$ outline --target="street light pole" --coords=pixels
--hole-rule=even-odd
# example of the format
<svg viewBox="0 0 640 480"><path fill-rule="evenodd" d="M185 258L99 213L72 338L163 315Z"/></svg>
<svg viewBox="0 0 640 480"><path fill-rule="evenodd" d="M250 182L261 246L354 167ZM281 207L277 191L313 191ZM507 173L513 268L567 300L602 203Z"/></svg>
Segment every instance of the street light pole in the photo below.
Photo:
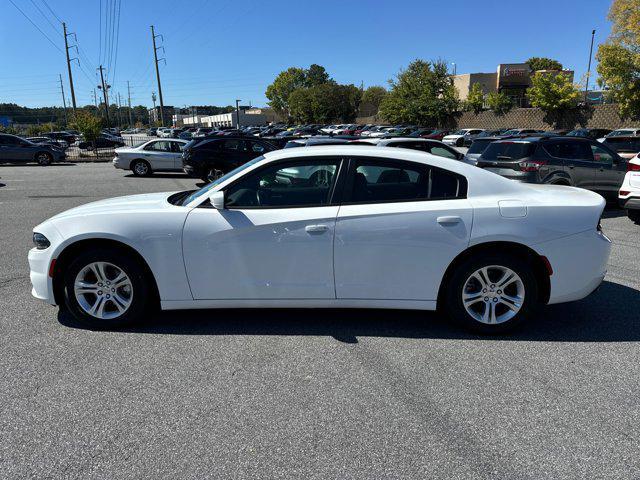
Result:
<svg viewBox="0 0 640 480"><path fill-rule="evenodd" d="M240 99L236 99L235 101L236 103L236 107L237 123L236 128L240 129L240 120L239 105Z"/></svg>
<svg viewBox="0 0 640 480"><path fill-rule="evenodd" d="M587 102L588 92L589 82L591 69L592 55L594 41L594 37L596 32L595 28L592 32L591 42L590 49L588 67L586 82L585 91L585 103Z"/></svg>

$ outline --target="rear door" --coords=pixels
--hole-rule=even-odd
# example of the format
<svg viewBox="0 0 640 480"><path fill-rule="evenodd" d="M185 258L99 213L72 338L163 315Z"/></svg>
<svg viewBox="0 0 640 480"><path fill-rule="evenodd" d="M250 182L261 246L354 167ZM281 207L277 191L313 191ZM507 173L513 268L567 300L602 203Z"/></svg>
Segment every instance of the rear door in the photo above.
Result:
<svg viewBox="0 0 640 480"><path fill-rule="evenodd" d="M182 170L183 166L182 157L182 148L186 144L181 142L175 141L171 141L171 149L173 160L173 169L178 170Z"/></svg>
<svg viewBox="0 0 640 480"><path fill-rule="evenodd" d="M421 163L377 158L356 157L351 160L342 203L338 215L334 248L334 264L337 298L347 299L435 301L442 276L452 260L468 246L473 212L466 196L466 179L451 172Z"/></svg>
<svg viewBox="0 0 640 480"><path fill-rule="evenodd" d="M170 170L174 168L174 153L172 150L172 142L168 140L157 140L146 145L143 149L143 157L148 160L153 170Z"/></svg>

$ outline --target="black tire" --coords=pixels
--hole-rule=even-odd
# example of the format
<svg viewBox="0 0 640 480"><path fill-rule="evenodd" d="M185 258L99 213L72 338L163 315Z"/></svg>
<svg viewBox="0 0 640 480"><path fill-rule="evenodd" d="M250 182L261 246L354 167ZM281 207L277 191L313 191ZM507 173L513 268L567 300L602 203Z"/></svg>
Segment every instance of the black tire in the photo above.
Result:
<svg viewBox="0 0 640 480"><path fill-rule="evenodd" d="M459 138L456 142L456 146L459 147L463 147L464 145L464 140L463 138Z"/></svg>
<svg viewBox="0 0 640 480"><path fill-rule="evenodd" d="M627 209L627 214L629 219L634 222L640 224L640 210Z"/></svg>
<svg viewBox="0 0 640 480"><path fill-rule="evenodd" d="M46 152L38 152L35 156L35 161L41 166L46 166L50 165L53 161L53 157L50 153Z"/></svg>
<svg viewBox="0 0 640 480"><path fill-rule="evenodd" d="M96 329L115 329L135 324L142 318L148 306L152 304L151 299L152 292L149 287L149 281L144 269L135 258L117 249L97 248L81 252L65 270L63 280L65 305L81 326ZM106 319L93 316L84 310L75 294L74 286L77 275L87 266L94 262L104 262L114 265L125 273L131 281L132 289L131 302L127 309L120 315L114 318ZM108 303L105 310L114 309L115 305Z"/></svg>
<svg viewBox="0 0 640 480"><path fill-rule="evenodd" d="M131 163L130 168L135 176L148 176L153 173L149 163L144 160L135 160Z"/></svg>
<svg viewBox="0 0 640 480"><path fill-rule="evenodd" d="M203 180L209 183L213 182L225 174L224 173L223 171L215 168L216 167L212 167L207 170L207 174L203 177Z"/></svg>
<svg viewBox="0 0 640 480"><path fill-rule="evenodd" d="M468 258L459 264L449 279L442 300L446 303L442 307L452 320L473 331L486 334L498 334L511 330L524 322L534 314L539 306L539 292L538 285L531 266L528 262L510 254L485 254ZM484 267L495 266L505 267L513 271L520 277L524 290L524 299L520 308L514 316L501 323L484 323L472 317L463 304L463 290L468 280L473 273ZM489 305L492 297L483 297L475 306L485 304L485 308L489 308L486 300L489 298ZM497 270L490 270L490 274L494 275ZM502 306L500 311L506 311L506 307ZM493 281L498 280L492 276Z"/></svg>

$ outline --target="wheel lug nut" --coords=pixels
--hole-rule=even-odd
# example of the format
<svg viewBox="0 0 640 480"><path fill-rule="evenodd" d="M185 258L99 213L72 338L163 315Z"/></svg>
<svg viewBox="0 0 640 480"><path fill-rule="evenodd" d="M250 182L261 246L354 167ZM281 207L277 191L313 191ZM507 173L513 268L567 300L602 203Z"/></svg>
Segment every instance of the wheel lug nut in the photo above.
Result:
<svg viewBox="0 0 640 480"><path fill-rule="evenodd" d="M497 291L498 294L502 294L502 291L500 290Z"/></svg>
<svg viewBox="0 0 640 480"><path fill-rule="evenodd" d="M493 298L493 302L497 302L498 300L498 298Z"/></svg>
<svg viewBox="0 0 640 480"><path fill-rule="evenodd" d="M484 301L486 302L489 301L489 297L484 297Z"/></svg>
<svg viewBox="0 0 640 480"><path fill-rule="evenodd" d="M486 293L487 291L486 287L484 290L483 288L483 293Z"/></svg>

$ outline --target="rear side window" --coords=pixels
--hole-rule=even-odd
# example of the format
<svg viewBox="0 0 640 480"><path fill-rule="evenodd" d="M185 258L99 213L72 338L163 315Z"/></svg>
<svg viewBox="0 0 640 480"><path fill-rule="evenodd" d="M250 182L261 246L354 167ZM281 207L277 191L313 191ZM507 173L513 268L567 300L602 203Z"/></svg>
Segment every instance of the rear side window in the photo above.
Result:
<svg viewBox="0 0 640 480"><path fill-rule="evenodd" d="M443 169L417 163L391 160L374 160L362 159L356 161L355 169L347 202L354 203L389 203L398 202L466 198L466 178Z"/></svg>
<svg viewBox="0 0 640 480"><path fill-rule="evenodd" d="M567 141L563 142L555 142L544 145L544 148L548 154L556 158L578 160L593 161L593 156L591 150L590 143L583 141Z"/></svg>
<svg viewBox="0 0 640 480"><path fill-rule="evenodd" d="M220 149L222 142L218 140L211 140L213 141L208 141L200 143L201 144L196 145L196 148L205 150L210 151L215 151L220 150Z"/></svg>
<svg viewBox="0 0 640 480"><path fill-rule="evenodd" d="M490 144L482 154L481 157L486 160L519 160L531 156L535 150L535 144L530 142L495 142Z"/></svg>

